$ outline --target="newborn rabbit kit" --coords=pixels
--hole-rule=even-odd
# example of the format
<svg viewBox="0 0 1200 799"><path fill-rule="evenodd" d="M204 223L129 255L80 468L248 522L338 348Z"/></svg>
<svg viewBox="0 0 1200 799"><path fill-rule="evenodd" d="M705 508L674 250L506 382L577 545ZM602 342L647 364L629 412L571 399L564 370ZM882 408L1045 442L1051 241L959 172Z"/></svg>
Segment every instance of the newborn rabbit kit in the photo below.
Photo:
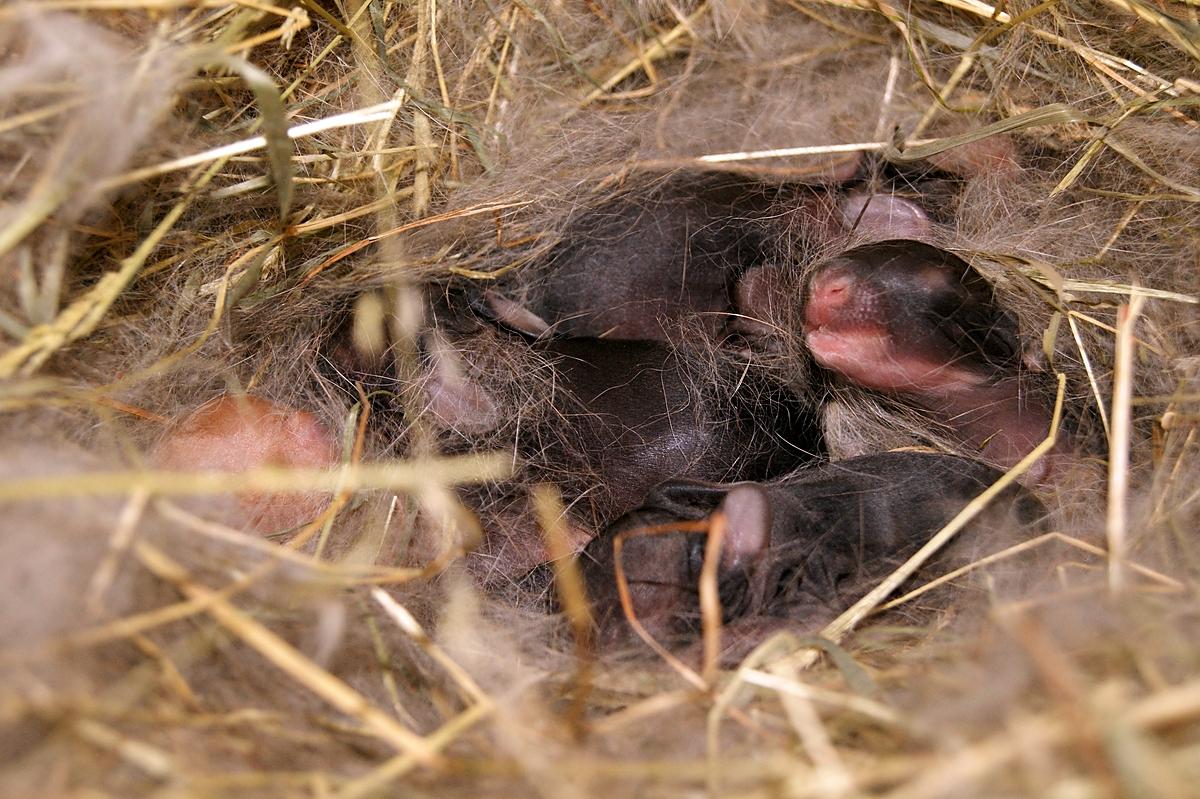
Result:
<svg viewBox="0 0 1200 799"><path fill-rule="evenodd" d="M395 793L1025 795L1062 791L1187 793L1197 721L1195 424L1199 167L1194 7L1077 6L847 3L323 4L221 7L185 2L168 8L0 9L1 262L8 278L0 312L4 458L0 623L0 784L6 794L369 796Z"/></svg>

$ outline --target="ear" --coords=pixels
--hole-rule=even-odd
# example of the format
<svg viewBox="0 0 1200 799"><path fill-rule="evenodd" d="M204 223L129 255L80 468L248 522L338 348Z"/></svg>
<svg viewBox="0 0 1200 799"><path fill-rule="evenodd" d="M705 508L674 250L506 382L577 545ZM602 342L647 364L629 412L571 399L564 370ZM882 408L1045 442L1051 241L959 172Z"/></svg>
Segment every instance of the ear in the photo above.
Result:
<svg viewBox="0 0 1200 799"><path fill-rule="evenodd" d="M766 265L749 268L740 276L734 289L734 309L739 315L731 325L733 329L750 337L763 338L777 338L779 325L786 320L788 306L799 301L800 293L797 283L789 272L778 266Z"/></svg>
<svg viewBox="0 0 1200 799"><path fill-rule="evenodd" d="M932 225L924 210L917 203L894 195L862 192L855 192L846 196L840 203L842 220L847 231L872 240L903 239L924 239L931 235Z"/></svg>
<svg viewBox="0 0 1200 799"><path fill-rule="evenodd" d="M766 550L770 541L772 517L768 494L761 484L753 483L740 483L731 488L719 507L726 519L726 537L723 543L721 558L721 571L748 569Z"/></svg>
<svg viewBox="0 0 1200 799"><path fill-rule="evenodd" d="M491 290L484 292L484 298L488 309L495 320L501 324L523 334L536 338L543 336L549 332L550 326L543 318L534 313L526 307Z"/></svg>
<svg viewBox="0 0 1200 799"><path fill-rule="evenodd" d="M430 375L424 387L428 403L427 409L444 429L476 434L488 432L496 428L500 421L500 407L489 392L464 374L457 353L438 336L430 335L428 347L431 364Z"/></svg>

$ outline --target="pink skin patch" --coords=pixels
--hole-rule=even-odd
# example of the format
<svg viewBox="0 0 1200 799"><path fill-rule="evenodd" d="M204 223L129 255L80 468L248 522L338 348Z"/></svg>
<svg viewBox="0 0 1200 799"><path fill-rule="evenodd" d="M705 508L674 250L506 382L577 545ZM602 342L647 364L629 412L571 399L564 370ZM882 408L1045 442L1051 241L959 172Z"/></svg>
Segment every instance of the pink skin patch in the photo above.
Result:
<svg viewBox="0 0 1200 799"><path fill-rule="evenodd" d="M956 431L966 445L977 448L981 457L1004 468L1012 467L1048 435L1050 420L1049 409L1023 399L1021 379L1016 375L996 381L983 372L957 366L921 351L920 331L896 331L914 335L908 342L887 327L889 311L869 278L863 278L842 267L832 266L813 278L805 311L805 338L816 362L861 387L909 396ZM1026 478L1032 483L1047 483L1051 477L1060 447L1036 464ZM912 286L927 280L931 287L944 278L932 272L912 274Z"/></svg>
<svg viewBox="0 0 1200 799"><path fill-rule="evenodd" d="M310 469L329 469L339 463L339 451L334 436L313 414L274 403L258 397L224 395L207 403L167 431L151 454L151 462L159 468L177 471L245 471L270 466ZM293 528L309 521L324 509L329 496L318 492L263 493L265 492L238 492L238 507L244 517L239 520L258 532L271 533Z"/></svg>
<svg viewBox="0 0 1200 799"><path fill-rule="evenodd" d="M853 179L861 171L864 158L861 153L851 153L845 156L834 159L831 165L830 180L835 183L842 183Z"/></svg>
<svg viewBox="0 0 1200 799"><path fill-rule="evenodd" d="M1016 464L1048 435L1051 419L1049 409L1023 401L1021 394L1020 378L1014 377L988 385L981 385L971 391L948 395L939 402L930 403L930 407L964 435L967 444L978 447L983 457L1006 468ZM1036 481L1042 481L1049 472L1048 459L1043 458L1029 474Z"/></svg>
<svg viewBox="0 0 1200 799"><path fill-rule="evenodd" d="M853 192L840 202L842 222L847 231L853 231L856 235L874 240L899 239L926 239L931 235L932 225L925 212L917 203L894 195L863 192Z"/></svg>
<svg viewBox="0 0 1200 799"><path fill-rule="evenodd" d="M426 388L428 399L428 410L442 428L467 433L483 433L494 429L501 421L499 408L488 393L465 377L454 375L435 375Z"/></svg>
<svg viewBox="0 0 1200 799"><path fill-rule="evenodd" d="M544 335L550 331L550 325L543 319L515 301L506 298L491 290L487 290L484 295L486 302L498 321L515 330L536 338Z"/></svg>
<svg viewBox="0 0 1200 799"><path fill-rule="evenodd" d="M858 278L834 267L814 278L805 310L806 343L818 363L861 386L877 390L909 392L939 395L969 390L984 383L982 377L948 363L936 362L898 347L892 333L875 319L881 314L875 293Z"/></svg>
<svg viewBox="0 0 1200 799"><path fill-rule="evenodd" d="M807 343L817 362L860 386L877 390L904 392L933 395L948 394L970 390L983 384L983 378L948 364L936 363L897 352L888 331L881 329L838 330L818 327L807 332Z"/></svg>
<svg viewBox="0 0 1200 799"><path fill-rule="evenodd" d="M739 280L734 291L735 306L738 312L730 323L732 330L761 339L761 344L769 347L774 341L780 324L795 301L795 297L799 290L785 269L772 265L766 265L749 268Z"/></svg>
<svg viewBox="0 0 1200 799"><path fill-rule="evenodd" d="M721 554L721 568L725 571L747 567L761 557L769 545L772 520L772 513L769 499L762 487L754 483L741 483L732 488L721 503L720 510L724 512L726 521L726 535Z"/></svg>
<svg viewBox="0 0 1200 799"><path fill-rule="evenodd" d="M499 407L489 393L464 374L460 356L439 336L433 335L428 342L432 359L430 379L424 387L428 401L427 410L442 428L466 433L483 433L494 429L501 421Z"/></svg>

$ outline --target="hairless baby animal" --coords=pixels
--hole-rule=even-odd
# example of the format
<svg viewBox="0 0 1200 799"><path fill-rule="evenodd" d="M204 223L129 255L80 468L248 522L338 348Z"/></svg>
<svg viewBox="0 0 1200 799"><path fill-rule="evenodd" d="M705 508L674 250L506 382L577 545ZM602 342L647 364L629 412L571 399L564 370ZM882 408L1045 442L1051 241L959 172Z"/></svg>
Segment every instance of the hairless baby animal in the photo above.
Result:
<svg viewBox="0 0 1200 799"><path fill-rule="evenodd" d="M723 485L673 480L658 487L640 508L620 519L580 557L604 642L611 644L629 635L617 589L614 537L625 532L621 561L634 615L650 634L669 643L687 643L699 632L698 584L705 551L705 536L695 533L639 534L642 528L703 519L719 508L725 514L726 526L717 572L723 617L735 642L726 654L736 656L764 633L784 626L814 632L852 604L913 553L1001 474L995 469L970 459L932 453L892 452L814 466L772 483L745 482ZM940 563L1001 549L1013 532L1036 529L1046 510L1028 490L1013 485L940 556Z"/></svg>
<svg viewBox="0 0 1200 799"><path fill-rule="evenodd" d="M822 264L811 277L804 306L804 338L816 362L852 384L899 397L927 411L935 421L948 427L957 439L993 464L1010 468L1048 435L1053 412L1043 390L1044 376L1025 371L1016 320L995 299L993 287L964 260L945 250L912 239L875 242L852 249ZM1054 457L1064 455L1071 446L1064 443L1032 471L1035 481L1050 477Z"/></svg>
<svg viewBox="0 0 1200 799"><path fill-rule="evenodd" d="M858 191L842 196L828 186L768 183L730 174L682 173L664 178L578 215L568 227L563 240L545 258L502 290L485 291L485 305L496 320L527 335L670 341L681 322L691 321L710 334L722 333L733 317L753 313L754 289L743 284L746 277L810 256L853 228L860 237L875 238L922 235L930 231L930 222L916 203L887 195Z"/></svg>

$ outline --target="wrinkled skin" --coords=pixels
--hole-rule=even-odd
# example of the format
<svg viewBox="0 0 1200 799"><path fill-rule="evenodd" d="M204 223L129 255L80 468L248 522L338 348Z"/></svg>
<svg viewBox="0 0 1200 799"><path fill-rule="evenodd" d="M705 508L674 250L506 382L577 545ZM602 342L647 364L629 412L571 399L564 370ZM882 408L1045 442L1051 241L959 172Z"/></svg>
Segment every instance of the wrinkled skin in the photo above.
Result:
<svg viewBox="0 0 1200 799"><path fill-rule="evenodd" d="M717 576L724 620L737 640L727 655L738 656L764 632L785 627L805 632L817 631L862 596L912 554L1000 475L997 470L973 460L931 453L892 452L815 466L774 482L719 485L679 481L664 483L637 509L618 521L588 547L581 560L603 641L610 645L631 635L616 592L613 537L645 526L704 519L718 508L726 514L727 526ZM653 536L630 534L625 538L622 561L636 616L652 635L676 644L694 640L699 629L698 582L704 556L705 535L692 532ZM944 564L959 555L1000 550L1005 539L1035 534L1045 510L1030 492L1015 486L1000 496L989 511L962 531L938 562Z"/></svg>

